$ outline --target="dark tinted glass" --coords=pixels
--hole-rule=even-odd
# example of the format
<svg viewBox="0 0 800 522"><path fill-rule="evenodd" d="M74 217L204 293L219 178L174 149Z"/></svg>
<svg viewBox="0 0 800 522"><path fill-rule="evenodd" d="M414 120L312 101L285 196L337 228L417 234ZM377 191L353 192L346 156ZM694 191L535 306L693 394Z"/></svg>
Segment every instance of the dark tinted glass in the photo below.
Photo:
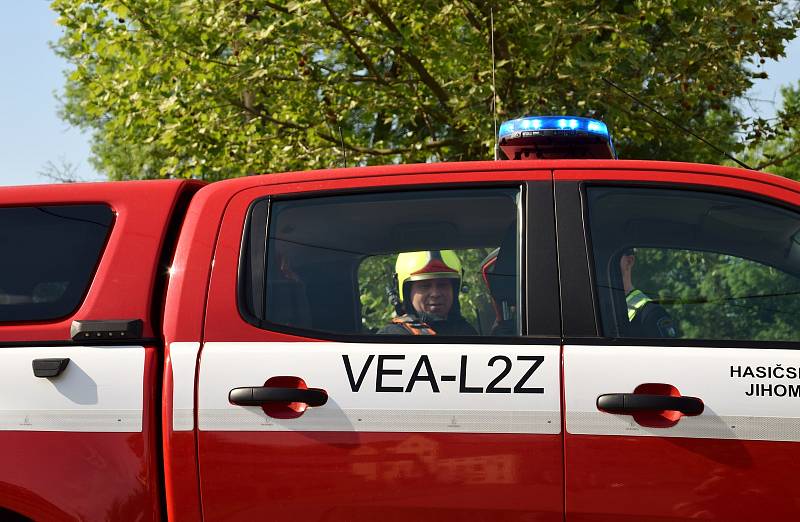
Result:
<svg viewBox="0 0 800 522"><path fill-rule="evenodd" d="M85 293L95 270L113 220L113 212L106 205L76 205L72 206L51 206L0 208L0 318L0 322L50 320L67 316L77 308Z"/></svg>
<svg viewBox="0 0 800 522"><path fill-rule="evenodd" d="M587 189L597 287L604 335L611 337L674 338L714 340L800 341L800 214L756 199L695 191L642 188L594 188Z"/></svg>
<svg viewBox="0 0 800 522"><path fill-rule="evenodd" d="M240 291L247 313L268 328L272 325L337 334L394 334L389 326L399 310L412 306L410 297L401 295L408 287L401 288L395 275L395 265L400 254L428 252L452 251L461 267L449 281L453 284L453 301L444 314L435 318L440 328L436 335L519 335L519 209L520 188L464 189L321 197L276 201L267 209L266 202L256 203L251 209L248 231L250 240L243 254L244 271ZM421 288L423 275L407 274L402 279Z"/></svg>

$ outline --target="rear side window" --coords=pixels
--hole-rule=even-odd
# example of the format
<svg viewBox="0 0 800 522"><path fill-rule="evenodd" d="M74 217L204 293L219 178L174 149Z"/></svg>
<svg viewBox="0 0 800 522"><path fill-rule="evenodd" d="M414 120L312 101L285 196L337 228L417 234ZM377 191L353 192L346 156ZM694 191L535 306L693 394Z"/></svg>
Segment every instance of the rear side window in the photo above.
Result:
<svg viewBox="0 0 800 522"><path fill-rule="evenodd" d="M113 220L113 211L105 205L71 205L0 208L0 318L0 322L43 321L58 319L69 315L77 309L85 294L108 236Z"/></svg>
<svg viewBox="0 0 800 522"><path fill-rule="evenodd" d="M598 296L604 335L611 337L656 338L676 338L706 340L795 341L800 337L800 215L784 208L754 199L706 192L644 188L611 188L591 187L587 190Z"/></svg>

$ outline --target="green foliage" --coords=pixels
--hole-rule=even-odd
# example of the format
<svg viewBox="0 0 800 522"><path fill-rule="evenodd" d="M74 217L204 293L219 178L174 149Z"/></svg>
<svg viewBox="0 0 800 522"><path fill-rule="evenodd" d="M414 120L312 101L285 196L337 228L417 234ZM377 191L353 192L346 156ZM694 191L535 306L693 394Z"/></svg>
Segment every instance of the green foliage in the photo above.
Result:
<svg viewBox="0 0 800 522"><path fill-rule="evenodd" d="M779 57L799 27L797 1L725 0L701 3L684 0L515 0L495 3L476 0L437 1L339 0L55 0L52 5L65 32L55 48L72 64L63 98L63 116L70 122L94 131L95 167L115 179L170 176L217 179L251 173L341 166L345 151L350 165L490 158L493 138L489 7L494 7L498 113L501 119L531 113L571 113L600 117L610 124L621 156L719 162L721 158L681 132L661 132L661 121L600 81L605 76L726 149L736 148L733 132L746 123L731 105L760 76L758 59ZM749 122L753 132L771 128L769 122Z"/></svg>
<svg viewBox="0 0 800 522"><path fill-rule="evenodd" d="M392 316L393 312L389 297L389 289L392 285L392 277L396 256L372 256L363 260L358 270L358 283L360 294L362 322L365 329L371 331L375 331L388 324Z"/></svg>
<svg viewBox="0 0 800 522"><path fill-rule="evenodd" d="M759 170L763 169L769 172L800 181L800 81L795 85L786 86L781 89L783 103L777 114L778 125L773 129L766 139L762 140L748 150L747 160L750 165Z"/></svg>
<svg viewBox="0 0 800 522"><path fill-rule="evenodd" d="M644 248L636 248L636 265L633 270L634 284L652 298L657 300L667 309L684 338L773 340L796 340L800 335L800 278L782 272L774 268L741 258L716 253Z"/></svg>

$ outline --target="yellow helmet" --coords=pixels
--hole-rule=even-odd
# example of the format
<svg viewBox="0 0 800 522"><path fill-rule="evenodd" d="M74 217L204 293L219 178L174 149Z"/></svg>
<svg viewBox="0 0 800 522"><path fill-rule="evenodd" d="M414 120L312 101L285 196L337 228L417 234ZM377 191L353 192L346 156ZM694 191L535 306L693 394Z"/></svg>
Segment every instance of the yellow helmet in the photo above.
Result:
<svg viewBox="0 0 800 522"><path fill-rule="evenodd" d="M404 252L399 254L396 261L395 272L400 299L405 302L405 293L404 286L412 281L443 278L454 280L455 291L454 296L458 293L462 272L462 265L456 253L451 250L434 250L430 251Z"/></svg>

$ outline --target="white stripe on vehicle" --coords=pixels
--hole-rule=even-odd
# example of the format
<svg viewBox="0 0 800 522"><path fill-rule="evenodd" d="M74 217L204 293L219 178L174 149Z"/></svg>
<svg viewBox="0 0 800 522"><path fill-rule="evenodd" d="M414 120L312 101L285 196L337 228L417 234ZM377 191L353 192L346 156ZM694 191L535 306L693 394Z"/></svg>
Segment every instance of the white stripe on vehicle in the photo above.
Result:
<svg viewBox="0 0 800 522"><path fill-rule="evenodd" d="M143 410L144 347L140 346L66 346L62 347L17 347L0 349L0 430L27 431L105 432L142 432ZM38 378L33 375L32 362L35 358L70 358L68 366L60 375L50 378Z"/></svg>
<svg viewBox="0 0 800 522"><path fill-rule="evenodd" d="M566 432L574 434L675 437L782 441L800 441L800 351L771 349L719 348L656 346L564 346L564 380L566 404ZM664 428L646 427L637 424L631 415L613 414L599 411L596 406L597 396L609 393L632 393L637 386L646 383L660 383L674 385L683 396L699 397L706 407L700 416L681 418L676 425Z"/></svg>
<svg viewBox="0 0 800 522"><path fill-rule="evenodd" d="M173 431L190 431L194 429L194 407L195 373L198 353L200 342L175 342L170 344L170 358L172 367L173 387L172 401L173 415Z"/></svg>
<svg viewBox="0 0 800 522"><path fill-rule="evenodd" d="M353 343L220 343L204 344L200 365L198 404L199 429L207 431L332 431L497 433L560 434L559 346L529 345L480 345ZM309 409L298 419L277 419L267 416L259 406L240 406L229 403L227 394L235 387L261 387L272 376L293 376L303 378L308 387L325 389L330 397L324 406Z"/></svg>

